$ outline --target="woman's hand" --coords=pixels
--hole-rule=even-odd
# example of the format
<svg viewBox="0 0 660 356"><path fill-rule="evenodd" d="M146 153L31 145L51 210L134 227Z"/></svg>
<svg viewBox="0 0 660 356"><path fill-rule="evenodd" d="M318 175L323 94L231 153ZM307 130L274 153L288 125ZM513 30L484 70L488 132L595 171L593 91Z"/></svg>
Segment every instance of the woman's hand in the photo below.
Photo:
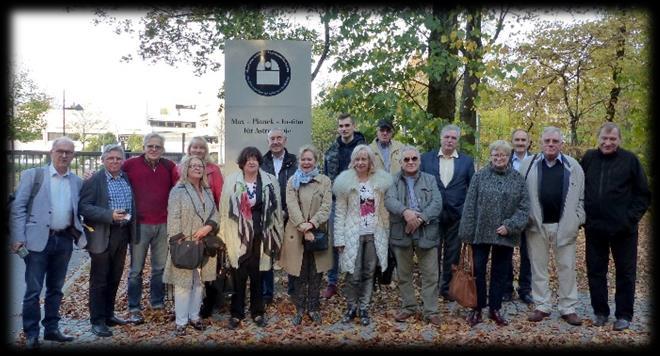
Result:
<svg viewBox="0 0 660 356"><path fill-rule="evenodd" d="M496 229L496 233L502 236L506 236L508 235L508 231L506 227L503 225L502 225Z"/></svg>
<svg viewBox="0 0 660 356"><path fill-rule="evenodd" d="M314 226L309 222L305 222L298 225L297 230L300 232L306 232L314 228Z"/></svg>
<svg viewBox="0 0 660 356"><path fill-rule="evenodd" d="M304 233L304 239L307 241L313 241L315 238L314 234L310 231L308 231Z"/></svg>
<svg viewBox="0 0 660 356"><path fill-rule="evenodd" d="M336 251L339 253L343 253L344 249L344 246L335 246Z"/></svg>
<svg viewBox="0 0 660 356"><path fill-rule="evenodd" d="M205 225L196 231L193 235L193 239L196 240L200 240L207 235L212 231L212 227L208 225Z"/></svg>

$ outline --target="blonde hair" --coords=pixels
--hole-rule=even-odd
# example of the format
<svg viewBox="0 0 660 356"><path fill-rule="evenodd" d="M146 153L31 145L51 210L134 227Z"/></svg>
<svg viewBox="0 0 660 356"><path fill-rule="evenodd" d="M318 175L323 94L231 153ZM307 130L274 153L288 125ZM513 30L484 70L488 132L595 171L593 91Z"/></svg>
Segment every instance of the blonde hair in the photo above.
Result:
<svg viewBox="0 0 660 356"><path fill-rule="evenodd" d="M358 154L362 151L366 151L369 159L369 175L375 173L376 168L374 163L375 161L375 156L372 149L368 145L360 144L355 147L351 155L351 161L348 166L348 168L354 169L354 164Z"/></svg>
<svg viewBox="0 0 660 356"><path fill-rule="evenodd" d="M210 156L210 153L208 143L204 137L202 136L195 136L190 139L186 151L186 156L190 156L190 150L193 144L198 143L202 144L203 147L204 145L205 150L205 154L203 158L204 162L212 162L212 160Z"/></svg>
<svg viewBox="0 0 660 356"><path fill-rule="evenodd" d="M316 163L317 162L318 162L319 157L319 153L315 146L314 146L310 144L307 144L300 147L298 156L299 158L302 157L303 153L307 151L311 152L313 155Z"/></svg>
<svg viewBox="0 0 660 356"><path fill-rule="evenodd" d="M509 142L502 140L496 140L489 145L489 152L492 153L492 151L500 151L504 152L507 156L511 156L512 147L509 143Z"/></svg>
<svg viewBox="0 0 660 356"><path fill-rule="evenodd" d="M191 156L184 156L180 163L180 177L178 183L183 184L190 182L188 178L188 171L192 160L196 159L200 161L204 167L202 177L200 183L201 187L205 188L209 187L208 180L206 173L206 167L207 165L205 161L197 157Z"/></svg>

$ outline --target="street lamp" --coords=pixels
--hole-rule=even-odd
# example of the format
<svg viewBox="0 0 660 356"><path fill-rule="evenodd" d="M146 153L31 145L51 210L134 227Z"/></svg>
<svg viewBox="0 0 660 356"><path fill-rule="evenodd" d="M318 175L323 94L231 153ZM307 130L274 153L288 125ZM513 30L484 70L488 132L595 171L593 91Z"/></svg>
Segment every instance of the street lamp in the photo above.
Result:
<svg viewBox="0 0 660 356"><path fill-rule="evenodd" d="M65 116L66 110L71 110L82 111L84 110L82 106L80 104L76 104L75 106L66 107L65 102L65 92L63 89L63 106L62 104L63 110L63 129L62 127L64 137L66 135L65 128L65 124L66 120Z"/></svg>

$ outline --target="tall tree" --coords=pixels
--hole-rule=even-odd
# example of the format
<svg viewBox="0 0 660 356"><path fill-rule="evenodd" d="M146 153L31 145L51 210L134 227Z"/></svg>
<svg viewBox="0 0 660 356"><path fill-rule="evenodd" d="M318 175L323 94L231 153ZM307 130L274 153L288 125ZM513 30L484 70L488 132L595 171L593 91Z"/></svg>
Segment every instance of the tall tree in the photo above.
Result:
<svg viewBox="0 0 660 356"><path fill-rule="evenodd" d="M47 124L44 117L46 112L51 108L52 102L52 98L43 92L29 76L28 72L24 70L17 70L12 73L9 84L10 88L10 94L7 99L9 112L7 113L9 118L8 137L10 140L13 148L13 141L16 140L26 142L41 138Z"/></svg>

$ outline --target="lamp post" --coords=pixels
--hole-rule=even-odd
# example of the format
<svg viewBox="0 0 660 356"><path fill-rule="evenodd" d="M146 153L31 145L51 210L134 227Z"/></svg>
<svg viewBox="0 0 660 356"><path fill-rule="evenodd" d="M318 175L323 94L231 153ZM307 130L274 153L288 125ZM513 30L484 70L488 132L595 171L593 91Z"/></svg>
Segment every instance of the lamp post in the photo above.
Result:
<svg viewBox="0 0 660 356"><path fill-rule="evenodd" d="M66 116L66 110L71 110L82 111L84 110L82 106L80 104L76 104L75 106L66 107L65 102L65 90L63 90L63 103L62 107L63 113L63 126L62 131L64 137L66 134L65 127L66 119L65 114Z"/></svg>

